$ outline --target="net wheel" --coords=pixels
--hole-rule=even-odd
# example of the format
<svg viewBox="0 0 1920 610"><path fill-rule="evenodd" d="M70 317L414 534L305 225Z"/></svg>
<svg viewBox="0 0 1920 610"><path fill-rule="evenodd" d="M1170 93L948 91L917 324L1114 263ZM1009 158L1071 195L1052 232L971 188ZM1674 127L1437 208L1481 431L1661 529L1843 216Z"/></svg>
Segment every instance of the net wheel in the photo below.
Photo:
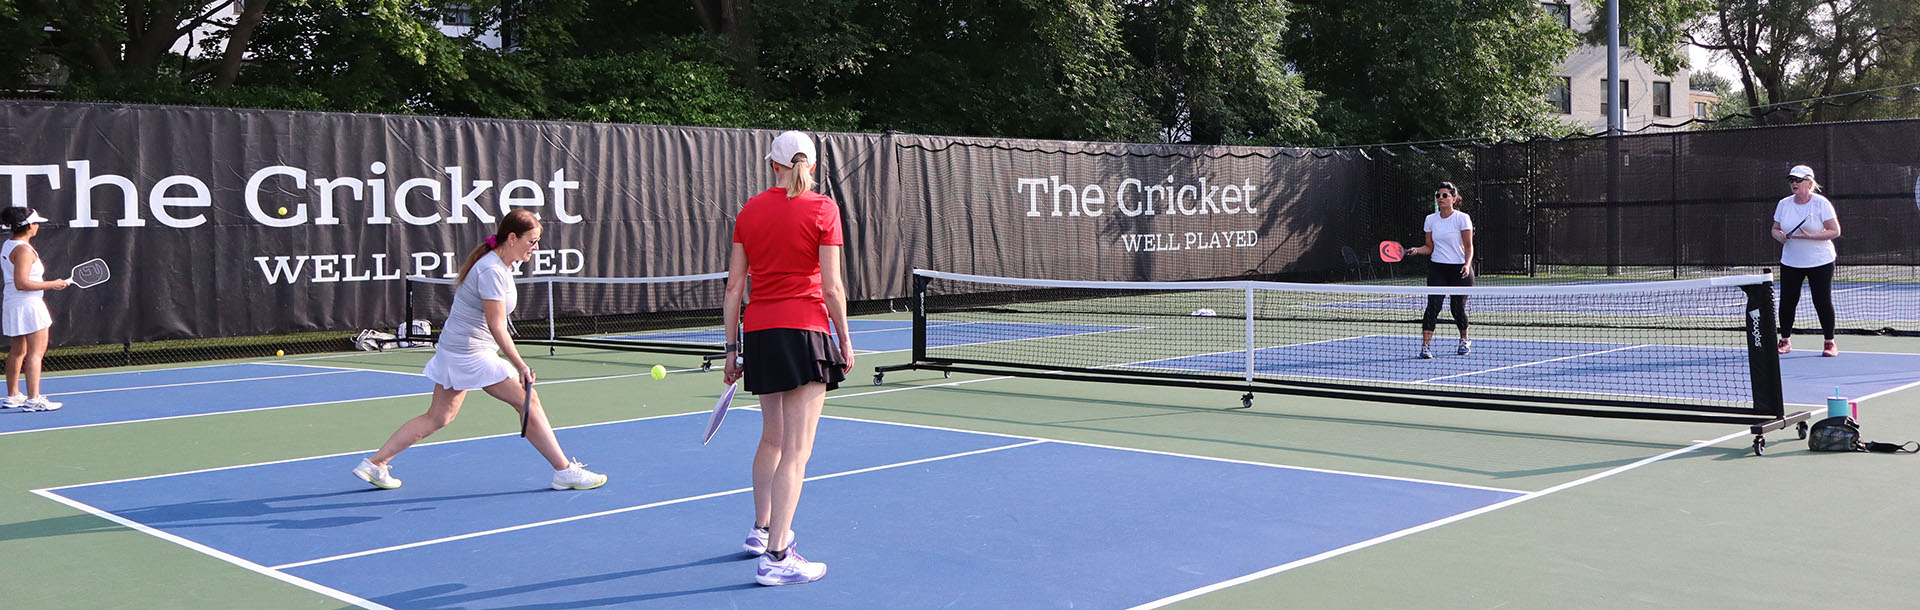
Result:
<svg viewBox="0 0 1920 610"><path fill-rule="evenodd" d="M699 369L703 372L711 371L712 365L712 360L703 360Z"/></svg>
<svg viewBox="0 0 1920 610"><path fill-rule="evenodd" d="M1764 455L1767 442L1763 436L1755 436L1753 443L1753 447L1755 455Z"/></svg>
<svg viewBox="0 0 1920 610"><path fill-rule="evenodd" d="M1796 428L1798 439L1803 440L1808 439L1809 425L1804 421L1797 423Z"/></svg>
<svg viewBox="0 0 1920 610"><path fill-rule="evenodd" d="M883 381L883 373L875 373L872 381L873 385L877 386L882 385Z"/></svg>
<svg viewBox="0 0 1920 610"><path fill-rule="evenodd" d="M1249 408L1252 406L1253 394L1251 393L1247 393L1241 397L1241 408Z"/></svg>
<svg viewBox="0 0 1920 610"><path fill-rule="evenodd" d="M943 378L946 379L950 379L951 377L951 371L943 371Z"/></svg>

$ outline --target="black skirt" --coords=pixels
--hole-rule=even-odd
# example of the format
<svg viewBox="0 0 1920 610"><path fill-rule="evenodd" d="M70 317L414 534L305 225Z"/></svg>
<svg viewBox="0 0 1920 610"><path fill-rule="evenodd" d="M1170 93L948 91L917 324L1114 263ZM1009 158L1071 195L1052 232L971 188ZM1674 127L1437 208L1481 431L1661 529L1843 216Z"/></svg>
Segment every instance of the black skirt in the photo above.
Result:
<svg viewBox="0 0 1920 610"><path fill-rule="evenodd" d="M845 378L843 358L832 336L822 332L794 329L777 328L746 332L743 338L742 354L744 373L744 389L755 395L780 393L814 382L825 383L828 390L834 390Z"/></svg>

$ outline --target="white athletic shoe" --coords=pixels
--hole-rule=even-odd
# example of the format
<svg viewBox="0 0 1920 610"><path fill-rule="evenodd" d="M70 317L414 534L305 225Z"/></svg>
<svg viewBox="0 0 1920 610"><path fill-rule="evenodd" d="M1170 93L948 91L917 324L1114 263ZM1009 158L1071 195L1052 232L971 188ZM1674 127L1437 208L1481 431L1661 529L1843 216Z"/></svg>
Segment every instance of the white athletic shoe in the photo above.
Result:
<svg viewBox="0 0 1920 610"><path fill-rule="evenodd" d="M3 399L0 399L0 408L20 408L25 406L28 400L27 395L15 393L7 396Z"/></svg>
<svg viewBox="0 0 1920 610"><path fill-rule="evenodd" d="M749 529L749 534L743 542L742 547L745 552L756 556L766 553L770 532L766 529L754 527ZM790 529L789 540L794 541L797 534Z"/></svg>
<svg viewBox="0 0 1920 610"><path fill-rule="evenodd" d="M25 401L24 411L52 411L57 410L63 407L63 403L52 401L43 395L30 398Z"/></svg>
<svg viewBox="0 0 1920 610"><path fill-rule="evenodd" d="M810 583L821 579L827 571L827 563L808 561L797 552L797 547L790 545L786 552L786 559L775 562L770 554L764 554L759 557L755 581L762 586L773 586Z"/></svg>
<svg viewBox="0 0 1920 610"><path fill-rule="evenodd" d="M355 476L376 487L389 490L401 487L402 481L390 475L390 466L378 466L371 463L369 459L364 458L352 471Z"/></svg>
<svg viewBox="0 0 1920 610"><path fill-rule="evenodd" d="M556 490L564 490L568 489L581 490L593 489L605 484L609 480L607 476L588 471L583 463L575 460L570 462L567 468L555 472L552 481L552 487Z"/></svg>

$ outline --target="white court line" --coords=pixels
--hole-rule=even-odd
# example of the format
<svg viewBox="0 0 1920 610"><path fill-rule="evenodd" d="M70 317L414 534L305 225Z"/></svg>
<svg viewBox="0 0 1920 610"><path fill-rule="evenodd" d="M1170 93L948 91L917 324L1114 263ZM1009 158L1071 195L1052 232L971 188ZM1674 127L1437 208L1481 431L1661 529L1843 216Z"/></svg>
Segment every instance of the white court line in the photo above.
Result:
<svg viewBox="0 0 1920 610"><path fill-rule="evenodd" d="M228 383L275 379L279 379L348 373L354 371L344 369L340 370L260 377L252 377L229 379L210 380L141 386L118 387L89 390L54 392L49 392L63 397L82 394L174 387Z"/></svg>
<svg viewBox="0 0 1920 610"><path fill-rule="evenodd" d="M1644 347L1637 345L1629 345L1621 347L1593 352L1589 352L1542 360L1532 361L1494 368L1465 372L1410 382L1416 384L1422 384L1441 380L1525 367L1582 357L1591 356Z"/></svg>
<svg viewBox="0 0 1920 610"><path fill-rule="evenodd" d="M1910 383L1866 395L1862 397L1851 399L1856 402L1861 402L1917 386L1920 386L1920 381L1916 381ZM1817 405L1808 405L1811 406L1819 406Z"/></svg>
<svg viewBox="0 0 1920 610"><path fill-rule="evenodd" d="M1192 591L1158 601L1146 607L1155 607L1239 584L1271 574L1289 569L1391 540L1400 537L1456 521L1486 512L1552 493L1632 469L1642 465L1703 446L1722 442L1748 433L1742 431L1711 441L1651 458L1545 490L1521 496L1517 498L1406 530L1318 555L1261 572ZM255 464L223 467L187 472L157 475L91 483L44 489L33 492L99 515L110 520L205 553L220 558L235 562L253 569L258 568L257 564L252 564L212 549L125 519L114 515L105 514L77 502L72 502L51 493L54 490L78 487L157 478L202 472L226 470L261 465L362 454L364 450L323 456L300 458ZM1003 380L1013 378L1008 376L997 376L930 385L888 389L831 397L836 399L921 389L952 386L987 381ZM450 440L438 443L426 443L422 445L433 445L511 436L509 433L492 436ZM687 413L626 420L633 421L704 413L704 410ZM1521 493L1516 490L1508 490L1443 483L1437 484L1452 485L1512 493ZM994 450L1026 446L1042 442L1048 439L1037 439L1032 442L1006 446ZM603 422L603 423L567 427L575 428L622 423L626 422ZM1148 453L1160 453L1144 450L1116 447L1107 448ZM277 578L294 578L269 570L264 572ZM1086 443L1075 443L1068 441L1052 441L1099 447L1105 446ZM919 427L932 427L888 422L880 422L895 425ZM288 564L288 566L310 565L318 561L311 561L297 564ZM514 527L516 529L537 526L538 523ZM747 488L723 493L740 493L751 489ZM842 476L855 473L849 472L826 476ZM1297 467L1263 464L1267 466L1290 468ZM1335 471L1319 471L1340 474L1355 474ZM961 431L974 434L992 434L973 431ZM691 498L668 502L683 502L698 498ZM1198 457L1200 456L1183 456L1179 454L1166 454L1184 457ZM1375 475L1361 475L1382 478L1392 478ZM363 552L352 556L362 556L371 552ZM645 506L620 510L637 510ZM470 534L461 538L470 537L483 534ZM1263 465L1257 462L1242 462L1257 465ZM416 543L410 546L419 546L425 543ZM1403 479L1418 482L1427 482L1410 479ZM255 571L267 570L260 567ZM1223 459L1219 461L1238 462ZM569 519L586 518L583 516ZM1217 459L1200 457L1200 459ZM1315 470L1301 468L1301 470Z"/></svg>
<svg viewBox="0 0 1920 610"><path fill-rule="evenodd" d="M0 432L0 436L125 424L253 412L354 402L431 395L430 391L365 397L287 405L283 405L245 409L176 415L159 417L102 422L45 428ZM617 379L650 375L649 371L626 374L539 382L543 386L548 385ZM698 368L670 370L669 373L699 372ZM390 372L362 369L342 369L346 370L368 372Z"/></svg>
<svg viewBox="0 0 1920 610"><path fill-rule="evenodd" d="M327 369L342 371L347 371L381 373L401 375L425 378L424 374L420 373L361 368L350 367L328 366L305 364L279 363L262 363L283 366Z"/></svg>
<svg viewBox="0 0 1920 610"><path fill-rule="evenodd" d="M273 570L283 570L449 542L558 524L719 497L753 492L751 487L742 488L597 512L446 537L275 566ZM1045 442L1036 440L1027 442L956 453L808 477L803 480L810 482L951 459L1029 446Z"/></svg>
<svg viewBox="0 0 1920 610"><path fill-rule="evenodd" d="M223 363L150 369L142 369L66 375L43 375L42 380L81 378L116 375L124 375L166 371L186 370L219 367L236 367L258 365L272 365L277 363L265 362L235 362L231 363Z"/></svg>
<svg viewBox="0 0 1920 610"><path fill-rule="evenodd" d="M1270 463L1109 445L1044 437L985 432L920 424L914 424L840 416L823 416L823 418L961 433L998 436L1104 449L1216 462L1256 466L1270 468L1423 484L1517 494L1531 493L1523 490L1510 489L1422 479ZM857 406L848 406L845 408L862 408Z"/></svg>
<svg viewBox="0 0 1920 610"><path fill-rule="evenodd" d="M367 454L369 450L363 450L236 465L84 483L46 488L42 491L55 491L73 488L120 483L182 475L195 474L312 460ZM926 388L960 385L1012 378L1005 376L963 380L924 386L913 386L833 396L828 398L847 398ZM706 408L695 411L600 422L555 428L556 431L621 424L655 419L708 414L712 409ZM516 432L421 443L413 446L418 447L467 442L506 437L516 437ZM550 384L615 378L614 377L545 382ZM975 432L977 434L1021 438L1011 435ZM759 404L755 402L733 408L754 408ZM639 373L632 375L622 375L617 377L627 377L649 373ZM685 369L680 372L698 370L699 369Z"/></svg>
<svg viewBox="0 0 1920 610"><path fill-rule="evenodd" d="M175 543L223 561L318 594L370 610L392 610L386 606L304 579L287 574L177 536L141 524L77 501L43 490L33 490L38 495L129 528Z"/></svg>
<svg viewBox="0 0 1920 610"><path fill-rule="evenodd" d="M1256 572L1136 606L1131 610L1144 610L1161 607L1277 574L1366 548L1498 510L1602 479L1672 457L1750 434L1749 430L1743 430L1713 440L1705 441L1572 481L1490 505L1338 548Z"/></svg>
<svg viewBox="0 0 1920 610"><path fill-rule="evenodd" d="M1400 477L1200 456L1037 437L991 433L931 426L835 416L827 416L834 419L1025 440L1015 444L811 477L807 481L831 478L1039 444L1047 442L1226 463L1231 463L1290 470L1520 494L1527 493L1518 490ZM751 487L739 489L506 527L274 566L275 571L370 555L591 518L751 491ZM75 487L85 487L266 465L356 455L366 452L354 452L243 465L91 483L39 490L48 492ZM836 400L855 397L1007 379L1011 377L985 377L924 386L893 388L829 397ZM577 428L699 414L703 411L569 427ZM512 436L508 433L490 436L423 444L430 445Z"/></svg>

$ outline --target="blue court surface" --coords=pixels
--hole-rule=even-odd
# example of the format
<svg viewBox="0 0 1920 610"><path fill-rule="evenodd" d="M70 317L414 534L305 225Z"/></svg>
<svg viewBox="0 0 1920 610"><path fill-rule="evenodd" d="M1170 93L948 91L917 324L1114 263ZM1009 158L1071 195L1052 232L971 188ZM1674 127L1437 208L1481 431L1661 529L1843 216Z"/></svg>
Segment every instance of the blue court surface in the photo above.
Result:
<svg viewBox="0 0 1920 610"><path fill-rule="evenodd" d="M759 427L757 410L738 411L709 446L697 444L706 417L693 414L564 429L559 439L611 479L606 487L589 491L550 491L546 464L518 437L495 437L417 446L394 462L404 487L390 491L372 489L348 474L360 453L43 490L43 494L205 547L203 552L328 588L335 597L374 608L573 608L618 606L690 608L1122 608L1143 604L1510 500L1518 491L1216 460L941 429L823 418L796 529L800 551L831 566L825 580L801 587L760 588L751 581L756 563L738 546L753 518L748 470Z"/></svg>
<svg viewBox="0 0 1920 610"><path fill-rule="evenodd" d="M27 413L17 409L0 409L0 434L227 412L403 396L429 393L432 386L422 375L335 367L263 363L238 364L52 377L42 378L42 392L65 404L60 411Z"/></svg>
<svg viewBox="0 0 1920 610"><path fill-rule="evenodd" d="M950 322L928 321L928 347L943 347L955 345L1052 338L1138 329L1132 326L1119 326L1001 322ZM857 350L863 353L903 351L912 349L912 320L849 320L850 334ZM616 340L678 342L718 345L724 343L724 333L719 329L620 335L606 338Z"/></svg>
<svg viewBox="0 0 1920 610"><path fill-rule="evenodd" d="M1417 359L1419 337L1375 335L1254 349L1254 374L1335 381L1428 384L1511 390L1518 397L1531 390L1712 400L1726 397L1727 388L1714 389L1701 381L1717 373L1724 376L1728 367L1746 367L1747 353L1744 349L1476 338L1472 355L1451 355L1452 340L1436 340L1436 359ZM1822 405L1837 385L1843 394L1856 399L1884 394L1915 383L1915 372L1920 370L1920 354L1844 353L1832 359L1804 350L1781 357L1783 396L1788 404ZM1236 374L1246 369L1246 351L1238 350L1129 364L1137 368ZM1750 400L1751 387L1730 388Z"/></svg>

